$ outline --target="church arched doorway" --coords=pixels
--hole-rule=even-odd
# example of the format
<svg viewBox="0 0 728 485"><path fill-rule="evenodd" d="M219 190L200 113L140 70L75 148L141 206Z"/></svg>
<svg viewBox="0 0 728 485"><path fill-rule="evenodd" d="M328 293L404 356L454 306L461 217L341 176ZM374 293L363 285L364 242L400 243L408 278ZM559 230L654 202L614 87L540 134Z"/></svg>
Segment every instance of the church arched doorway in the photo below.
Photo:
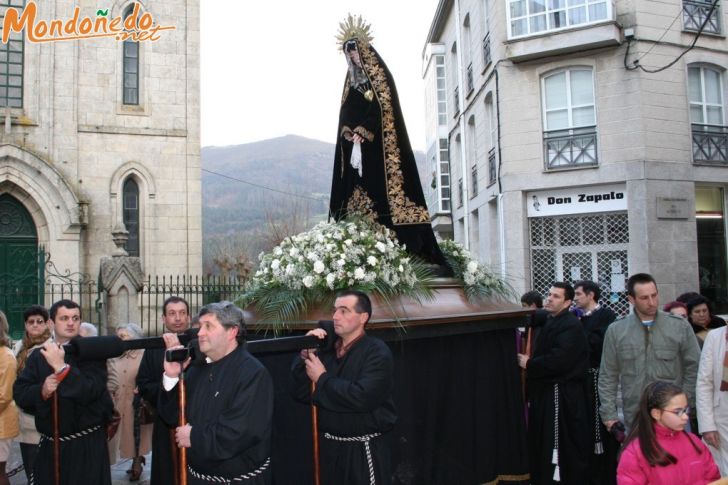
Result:
<svg viewBox="0 0 728 485"><path fill-rule="evenodd" d="M39 302L39 288L41 281L38 254L38 240L36 227L31 215L23 204L16 198L8 194L0 194L0 308L6 315L10 324L11 338L16 339L22 338L24 328L22 316L24 311L28 306Z"/></svg>

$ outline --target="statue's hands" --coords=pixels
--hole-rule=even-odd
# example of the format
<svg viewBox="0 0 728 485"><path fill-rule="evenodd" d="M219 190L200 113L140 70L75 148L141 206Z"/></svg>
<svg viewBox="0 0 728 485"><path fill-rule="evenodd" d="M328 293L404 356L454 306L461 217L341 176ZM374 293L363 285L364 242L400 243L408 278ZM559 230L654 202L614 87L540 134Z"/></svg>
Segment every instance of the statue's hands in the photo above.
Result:
<svg viewBox="0 0 728 485"><path fill-rule="evenodd" d="M352 142L355 143L362 143L364 140L364 138L360 135L358 133L354 133L352 137Z"/></svg>

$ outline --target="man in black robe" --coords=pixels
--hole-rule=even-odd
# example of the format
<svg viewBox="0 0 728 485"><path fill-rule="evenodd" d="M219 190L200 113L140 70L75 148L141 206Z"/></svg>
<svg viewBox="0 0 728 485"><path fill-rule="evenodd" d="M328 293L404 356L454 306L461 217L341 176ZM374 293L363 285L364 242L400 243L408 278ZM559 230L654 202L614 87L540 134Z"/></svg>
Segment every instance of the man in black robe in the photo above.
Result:
<svg viewBox="0 0 728 485"><path fill-rule="evenodd" d="M351 17L341 25L340 39L349 67L344 87L338 127L330 205L330 215L337 221L350 215L359 215L394 230L399 242L406 245L407 250L428 262L440 266L442 274L448 274L450 270L434 236L413 153L410 144L393 79L385 63L369 42L368 26L362 27L363 21Z"/></svg>
<svg viewBox="0 0 728 485"><path fill-rule="evenodd" d="M150 481L150 485L170 485L176 483L176 474L178 459L178 452L173 440L174 428L166 425L157 414L154 419L152 441L152 465ZM142 358L136 379L136 383L141 397L155 408L161 387L164 357L164 349L147 349ZM189 306L185 299L175 296L171 296L164 301L163 306L162 321L167 332L180 333L188 329L190 324Z"/></svg>
<svg viewBox="0 0 728 485"><path fill-rule="evenodd" d="M366 335L364 328L371 315L371 302L363 292L346 291L339 294L336 300L332 328L318 328L307 333L323 339L328 332L335 332L337 338L333 349L318 356L313 350L304 350L294 361L291 372L293 395L300 401L314 403L318 408L321 477L323 485L391 484L391 432L397 417L392 397L393 385L393 359L390 349L383 341ZM311 396L311 382L316 383L315 392Z"/></svg>
<svg viewBox="0 0 728 485"><path fill-rule="evenodd" d="M570 284L559 282L554 282L546 299L545 308L550 314L538 337L532 358L524 354L518 354L519 365L527 371L528 426L528 443L531 483L538 485L556 483L582 485L588 482L589 473L590 429L588 406L587 372L589 363L587 342L579 320L569 309L574 297L574 291Z"/></svg>
<svg viewBox="0 0 728 485"><path fill-rule="evenodd" d="M575 292L574 303L589 345L589 393L590 415L593 448L590 454L590 478L589 483L593 485L607 485L616 484L617 455L620 445L603 424L599 413L598 380L599 371L605 334L609 325L616 320L616 314L610 308L599 305L599 299L602 291L596 282L585 280L575 283L574 288Z"/></svg>
<svg viewBox="0 0 728 485"><path fill-rule="evenodd" d="M106 361L78 361L75 356L65 355L62 345L78 335L81 322L81 311L78 304L69 300L59 300L50 309L51 327L54 333L54 341L45 343L40 350L30 355L24 368L14 384L13 393L16 404L25 411L35 416L36 427L41 435L31 483L37 485L51 485L55 484L54 469L54 452L53 393L57 394L58 406L58 428L60 440L60 485L90 484L99 485L110 485L111 481L107 442L106 427L112 416L113 403L107 389Z"/></svg>
<svg viewBox="0 0 728 485"><path fill-rule="evenodd" d="M244 348L245 331L242 311L232 303L224 301L207 305L200 310L199 350L205 355L205 362L188 367L185 377L187 388L186 425L176 427L175 439L178 446L186 448L188 484L195 485L218 483L242 483L254 485L269 485L272 478L270 460L273 401L273 382L266 368ZM182 363L164 361L163 383L159 398L158 410L167 424L173 426L177 424L179 415L178 384ZM166 348L181 347L175 334L164 334Z"/></svg>

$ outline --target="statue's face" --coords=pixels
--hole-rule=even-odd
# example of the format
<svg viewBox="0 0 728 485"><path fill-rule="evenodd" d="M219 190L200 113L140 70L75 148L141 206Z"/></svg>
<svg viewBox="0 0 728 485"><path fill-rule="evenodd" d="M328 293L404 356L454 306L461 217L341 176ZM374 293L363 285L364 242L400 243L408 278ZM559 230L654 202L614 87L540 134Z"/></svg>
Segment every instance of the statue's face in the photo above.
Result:
<svg viewBox="0 0 728 485"><path fill-rule="evenodd" d="M352 61L356 66L361 68L361 61L360 56L358 50L354 49L348 51L347 54Z"/></svg>

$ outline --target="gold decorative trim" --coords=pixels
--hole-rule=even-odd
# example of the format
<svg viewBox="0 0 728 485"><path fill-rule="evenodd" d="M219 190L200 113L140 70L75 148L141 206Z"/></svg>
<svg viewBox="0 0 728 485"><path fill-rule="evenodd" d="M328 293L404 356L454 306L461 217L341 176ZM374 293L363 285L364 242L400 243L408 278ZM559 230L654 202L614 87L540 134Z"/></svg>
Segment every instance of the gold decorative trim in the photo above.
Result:
<svg viewBox="0 0 728 485"><path fill-rule="evenodd" d="M350 138L355 130L353 130L349 127L345 125L341 128L340 137Z"/></svg>
<svg viewBox="0 0 728 485"><path fill-rule="evenodd" d="M356 186L347 202L347 215L358 214L371 221L374 222L378 220L378 215L374 207L374 203L367 193L360 186Z"/></svg>
<svg viewBox="0 0 728 485"><path fill-rule="evenodd" d="M374 133L371 132L362 126L356 126L353 131L361 136L370 142L374 141Z"/></svg>
<svg viewBox="0 0 728 485"><path fill-rule="evenodd" d="M404 183L401 168L401 161L395 124L391 93L386 81L385 71L367 44L359 43L359 50L366 73L381 107L383 148L387 194L393 226L395 225L430 223L431 219L426 207L419 206L410 200L404 193Z"/></svg>
<svg viewBox="0 0 728 485"><path fill-rule="evenodd" d="M530 480L530 474L526 474L518 475L499 475L492 481L484 483L483 485L496 485L501 482L525 481Z"/></svg>

